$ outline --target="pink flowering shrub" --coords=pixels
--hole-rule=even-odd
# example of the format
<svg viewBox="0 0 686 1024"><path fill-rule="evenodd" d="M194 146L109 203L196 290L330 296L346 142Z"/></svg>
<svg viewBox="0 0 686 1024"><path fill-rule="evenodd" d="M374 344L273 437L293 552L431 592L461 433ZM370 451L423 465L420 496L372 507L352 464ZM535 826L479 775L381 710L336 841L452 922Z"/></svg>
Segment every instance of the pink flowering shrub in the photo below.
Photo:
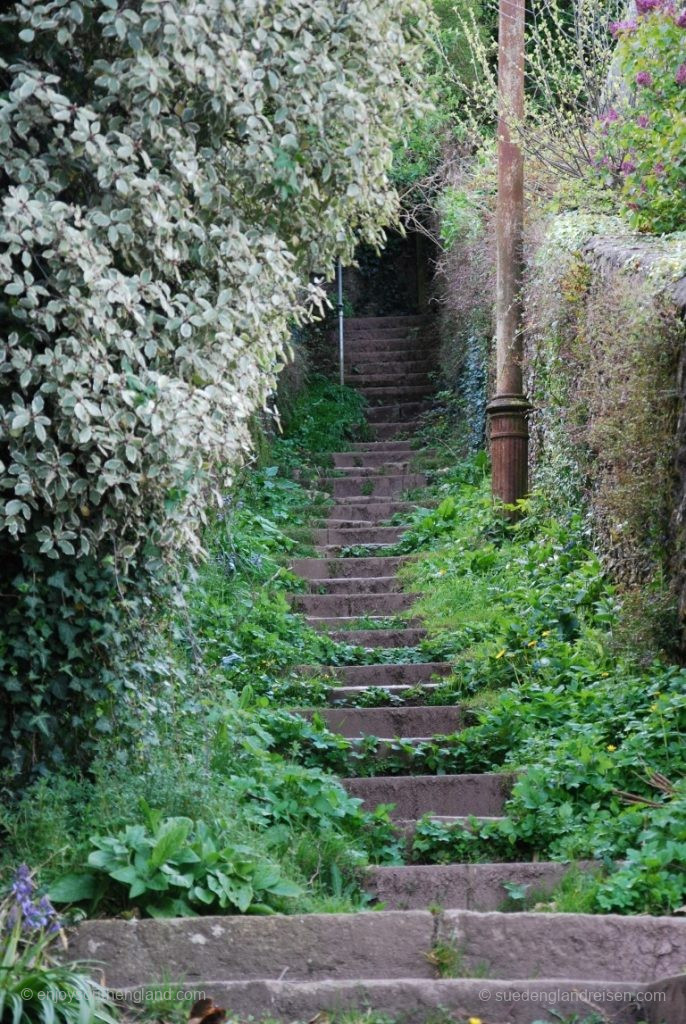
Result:
<svg viewBox="0 0 686 1024"><path fill-rule="evenodd" d="M611 28L617 40L617 51L621 72L630 92L605 113L602 124L603 152L599 163L610 184L619 187L623 206L630 213L633 225L641 231L663 233L686 229L686 23L686 8L669 0L637 0L637 17L615 23Z"/></svg>

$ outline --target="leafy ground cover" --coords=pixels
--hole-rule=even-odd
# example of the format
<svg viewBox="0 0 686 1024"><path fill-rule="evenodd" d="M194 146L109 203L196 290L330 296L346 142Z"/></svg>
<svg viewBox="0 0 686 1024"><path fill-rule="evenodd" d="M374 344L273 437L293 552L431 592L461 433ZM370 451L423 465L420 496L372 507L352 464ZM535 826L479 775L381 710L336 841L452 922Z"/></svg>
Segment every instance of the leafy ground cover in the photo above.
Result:
<svg viewBox="0 0 686 1024"><path fill-rule="evenodd" d="M38 782L3 814L5 867L20 860L41 866L40 878L56 901L76 904L85 914L136 911L147 914L351 909L364 905L359 872L368 863L479 861L544 858L599 861L598 873L572 875L549 906L567 910L657 912L677 911L685 903L686 821L683 733L686 702L686 671L665 661L642 662L641 652L627 649L621 629L622 603L594 553L587 525L580 515L557 516L535 496L514 525L492 511L486 457L437 459L396 549L415 555L404 571L406 587L416 593L430 637L415 648L374 651L341 643L311 629L289 606L288 594L304 585L285 566L291 557L310 552L309 527L327 505L310 468L360 430L364 410L357 395L316 379L294 411L283 439L272 440L209 530L209 559L195 573L166 636L178 673L122 712L122 733L104 740L89 775L64 772ZM432 658L452 660L453 672L434 689L417 687L417 696L428 703L462 705L466 728L422 743L348 740L328 729L320 716L303 717L297 709L325 703L332 680L320 671L298 672L300 663L347 664ZM451 826L422 821L408 853L393 831L386 807L371 816L347 795L334 776L512 770L517 776L505 821ZM374 707L394 702L387 690L371 688L359 701ZM512 907L528 905L534 893L512 892Z"/></svg>

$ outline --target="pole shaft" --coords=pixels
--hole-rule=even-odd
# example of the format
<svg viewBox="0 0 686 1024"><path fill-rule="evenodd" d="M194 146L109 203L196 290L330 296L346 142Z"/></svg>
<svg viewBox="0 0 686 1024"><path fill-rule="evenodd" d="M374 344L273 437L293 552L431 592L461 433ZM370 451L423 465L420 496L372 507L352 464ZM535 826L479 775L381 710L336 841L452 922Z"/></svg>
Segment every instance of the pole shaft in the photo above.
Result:
<svg viewBox="0 0 686 1024"><path fill-rule="evenodd" d="M522 320L524 186L524 164L522 151L515 138L515 124L524 116L525 0L500 0L499 43L498 197L497 212L496 359L496 395L489 405L494 497L510 505L526 495L528 487L527 461L528 445L527 417L529 406L523 394L523 353Z"/></svg>
<svg viewBox="0 0 686 1024"><path fill-rule="evenodd" d="M343 387L345 382L344 349L344 315L343 292L343 273L340 258L337 265L338 309L339 360L340 384Z"/></svg>

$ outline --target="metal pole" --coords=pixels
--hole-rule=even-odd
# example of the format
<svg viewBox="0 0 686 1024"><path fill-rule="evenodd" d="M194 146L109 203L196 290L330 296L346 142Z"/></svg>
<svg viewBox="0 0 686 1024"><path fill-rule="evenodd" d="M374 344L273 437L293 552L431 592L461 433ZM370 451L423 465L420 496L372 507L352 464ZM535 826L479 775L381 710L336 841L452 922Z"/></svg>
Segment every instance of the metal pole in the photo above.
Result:
<svg viewBox="0 0 686 1024"><path fill-rule="evenodd" d="M497 367L496 393L488 407L493 468L493 496L501 502L513 504L528 492L528 414L530 406L523 392L523 353L522 318L524 183L524 165L522 152L513 137L511 125L524 116L525 9L527 0L500 0L499 39L498 201L497 206L497 258L496 333Z"/></svg>
<svg viewBox="0 0 686 1024"><path fill-rule="evenodd" d="M339 349L340 385L344 387L345 381L344 350L344 317L343 294L343 273L341 261L339 258L337 267L338 303L337 301L338 317Z"/></svg>

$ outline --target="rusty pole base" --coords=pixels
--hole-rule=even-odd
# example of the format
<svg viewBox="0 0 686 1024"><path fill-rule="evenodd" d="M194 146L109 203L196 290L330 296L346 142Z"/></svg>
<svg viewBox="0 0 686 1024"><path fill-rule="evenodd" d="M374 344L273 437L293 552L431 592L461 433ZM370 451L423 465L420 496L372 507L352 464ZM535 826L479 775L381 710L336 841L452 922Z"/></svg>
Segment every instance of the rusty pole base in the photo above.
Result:
<svg viewBox="0 0 686 1024"><path fill-rule="evenodd" d="M490 425L490 443L493 472L492 481L493 496L500 503L511 506L528 495L528 417L532 406L522 394L501 394L492 399L487 408ZM507 512L509 518L517 518L518 512Z"/></svg>

